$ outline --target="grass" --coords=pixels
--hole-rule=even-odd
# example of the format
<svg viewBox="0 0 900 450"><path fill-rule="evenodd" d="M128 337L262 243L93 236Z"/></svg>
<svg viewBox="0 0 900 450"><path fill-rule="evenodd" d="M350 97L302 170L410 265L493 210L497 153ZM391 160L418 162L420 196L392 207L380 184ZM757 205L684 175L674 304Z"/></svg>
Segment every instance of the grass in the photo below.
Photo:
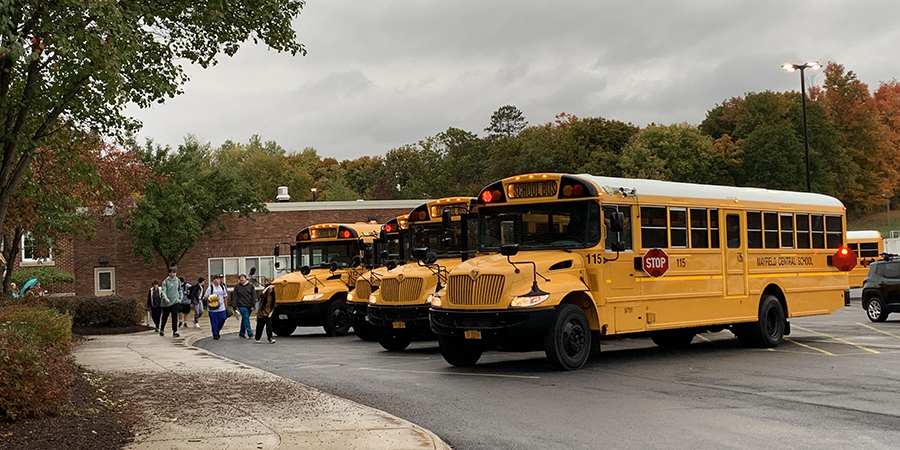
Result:
<svg viewBox="0 0 900 450"><path fill-rule="evenodd" d="M869 215L852 218L848 217L848 230L878 230L886 238L891 238L891 230L896 231L897 237L900 237L900 211L892 211L889 224L888 214L886 210Z"/></svg>

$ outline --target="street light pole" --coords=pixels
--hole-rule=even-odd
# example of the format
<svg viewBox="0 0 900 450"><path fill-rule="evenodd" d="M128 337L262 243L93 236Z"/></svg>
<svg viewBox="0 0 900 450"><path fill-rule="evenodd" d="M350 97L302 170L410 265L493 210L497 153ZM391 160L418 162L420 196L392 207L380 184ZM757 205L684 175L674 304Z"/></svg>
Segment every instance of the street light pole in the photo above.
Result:
<svg viewBox="0 0 900 450"><path fill-rule="evenodd" d="M816 70L822 66L817 61L809 61L801 65L788 63L785 64L781 67L788 72L792 72L796 70L800 71L801 85L802 111L803 127L806 171L806 179L807 191L811 193L811 178L808 135L805 82L804 70L808 68Z"/></svg>
<svg viewBox="0 0 900 450"><path fill-rule="evenodd" d="M310 190L312 194L312 201L315 202L316 200L317 188L314 187L310 189Z"/></svg>
<svg viewBox="0 0 900 450"><path fill-rule="evenodd" d="M890 196L887 194L882 194L883 198L887 199L886 200L887 214L888 223L888 227L889 233L891 228L890 209Z"/></svg>

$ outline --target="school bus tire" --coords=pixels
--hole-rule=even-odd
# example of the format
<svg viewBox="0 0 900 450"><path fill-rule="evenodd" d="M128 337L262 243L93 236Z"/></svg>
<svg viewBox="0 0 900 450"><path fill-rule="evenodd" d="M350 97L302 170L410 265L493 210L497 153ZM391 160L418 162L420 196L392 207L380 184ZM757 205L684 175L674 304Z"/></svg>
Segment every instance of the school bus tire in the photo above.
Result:
<svg viewBox="0 0 900 450"><path fill-rule="evenodd" d="M343 336L349 333L351 326L351 317L344 299L340 298L332 301L328 307L326 314L324 328L326 335L331 336Z"/></svg>
<svg viewBox="0 0 900 450"><path fill-rule="evenodd" d="M544 351L553 369L570 371L580 369L586 362L590 355L592 347L591 340L592 334L586 316L580 307L570 304L563 304L558 307L558 316L553 326L544 336Z"/></svg>
<svg viewBox="0 0 900 450"><path fill-rule="evenodd" d="M274 319L272 323L272 328L274 334L280 337L287 337L292 335L296 329L297 325L287 321L282 320Z"/></svg>
<svg viewBox="0 0 900 450"><path fill-rule="evenodd" d="M352 326L357 337L363 341L372 342L377 341L379 337L378 329L371 324L363 320L352 320Z"/></svg>
<svg viewBox="0 0 900 450"><path fill-rule="evenodd" d="M404 334L382 333L378 338L379 344L386 350L390 352L397 352L405 350L409 346L412 341L412 336L408 334Z"/></svg>
<svg viewBox="0 0 900 450"><path fill-rule="evenodd" d="M691 329L674 329L672 330L663 330L652 332L650 336L653 343L662 348L681 349L689 347L696 335L695 331Z"/></svg>
<svg viewBox="0 0 900 450"><path fill-rule="evenodd" d="M440 348L443 357L447 363L457 367L470 367L475 365L483 353L483 349L478 342L467 341L466 339L459 337L439 335L438 339Z"/></svg>
<svg viewBox="0 0 900 450"><path fill-rule="evenodd" d="M785 313L782 304L776 296L769 294L762 298L759 309L759 320L751 323L737 325L733 330L740 344L745 347L756 348L775 348L783 341L786 326Z"/></svg>
<svg viewBox="0 0 900 450"><path fill-rule="evenodd" d="M866 302L866 312L868 319L872 322L885 322L889 313L885 312L885 307L883 301L878 296L873 296Z"/></svg>

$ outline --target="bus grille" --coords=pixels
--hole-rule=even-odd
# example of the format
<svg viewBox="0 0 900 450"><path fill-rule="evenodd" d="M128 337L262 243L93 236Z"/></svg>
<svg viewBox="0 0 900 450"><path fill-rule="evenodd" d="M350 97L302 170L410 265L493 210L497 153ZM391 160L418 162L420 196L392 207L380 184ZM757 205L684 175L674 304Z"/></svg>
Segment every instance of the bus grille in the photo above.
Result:
<svg viewBox="0 0 900 450"><path fill-rule="evenodd" d="M387 303L418 303L423 285L423 278L405 278L401 284L395 277L382 280L381 288L382 292L381 296L383 301Z"/></svg>
<svg viewBox="0 0 900 450"><path fill-rule="evenodd" d="M300 283L274 283L275 288L276 302L282 302L299 301L300 287Z"/></svg>
<svg viewBox="0 0 900 450"><path fill-rule="evenodd" d="M367 302L372 291L371 284L367 281L363 281L362 279L358 279L355 286L354 295L356 301Z"/></svg>
<svg viewBox="0 0 900 450"><path fill-rule="evenodd" d="M454 275L450 277L447 293L448 293L448 303L452 305L463 306L490 306L497 305L500 301L500 297L503 290L504 280L504 275L482 275L473 280L469 275Z"/></svg>

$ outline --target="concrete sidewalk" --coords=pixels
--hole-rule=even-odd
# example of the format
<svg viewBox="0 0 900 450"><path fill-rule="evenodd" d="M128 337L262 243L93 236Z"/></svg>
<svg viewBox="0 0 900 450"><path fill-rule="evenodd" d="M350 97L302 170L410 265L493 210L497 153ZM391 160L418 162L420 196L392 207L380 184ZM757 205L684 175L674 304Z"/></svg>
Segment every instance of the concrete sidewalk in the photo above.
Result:
<svg viewBox="0 0 900 450"><path fill-rule="evenodd" d="M151 331L127 335L93 336L74 351L78 364L103 376L125 378L127 400L136 404L141 414L131 449L329 449L451 449L441 439L429 431L397 417L277 376L273 374L218 356L191 345L198 340L212 336L206 316L200 322L201 328L179 329L180 338L173 338L170 324L164 338ZM238 321L233 318L227 320L221 339L236 339L234 335L238 330ZM159 393L160 380L185 387L185 394L166 390ZM261 343L259 351L265 351L270 345ZM257 345L244 340L244 345Z"/></svg>

